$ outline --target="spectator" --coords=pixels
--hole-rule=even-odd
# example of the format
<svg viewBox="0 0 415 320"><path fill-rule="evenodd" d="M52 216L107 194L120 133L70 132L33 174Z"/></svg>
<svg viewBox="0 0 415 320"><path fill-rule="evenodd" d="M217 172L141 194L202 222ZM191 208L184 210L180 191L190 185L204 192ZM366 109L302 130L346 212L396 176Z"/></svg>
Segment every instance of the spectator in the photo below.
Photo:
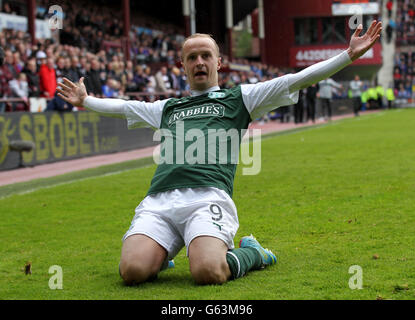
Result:
<svg viewBox="0 0 415 320"><path fill-rule="evenodd" d="M58 83L63 82L63 79L64 77L68 78L69 76L68 71L70 71L66 69L65 62L65 58L61 56L61 57L58 58L56 64L56 78Z"/></svg>
<svg viewBox="0 0 415 320"><path fill-rule="evenodd" d="M78 57L74 56L73 56L70 61L70 66L67 72L68 72L68 77L71 81L76 82L80 79L80 68L79 61Z"/></svg>
<svg viewBox="0 0 415 320"><path fill-rule="evenodd" d="M152 74L150 66L145 69L146 79L147 77L147 83L146 92L150 93L154 93L156 90L156 85L157 87L155 76ZM155 100L155 96L149 96L149 100L150 102Z"/></svg>
<svg viewBox="0 0 415 320"><path fill-rule="evenodd" d="M386 91L386 95L388 103L388 109L390 109L394 108L394 103L393 103L395 99L394 91L392 87L389 87Z"/></svg>
<svg viewBox="0 0 415 320"><path fill-rule="evenodd" d="M46 63L43 63L40 67L39 72L40 86L41 96L46 98L50 97L50 98L54 96L55 94L57 83L56 78L56 74L54 66L54 62L53 58L48 58L46 59L42 59L43 62L46 61Z"/></svg>
<svg viewBox="0 0 415 320"><path fill-rule="evenodd" d="M40 95L40 84L39 75L37 71L36 58L31 58L33 59L29 59L23 71L27 76L27 79L29 91L29 96L32 97L39 97Z"/></svg>
<svg viewBox="0 0 415 320"><path fill-rule="evenodd" d="M15 10L13 10L10 4L11 3L5 2L3 3L3 7L1 11L7 14L11 14L15 15L17 14Z"/></svg>
<svg viewBox="0 0 415 320"><path fill-rule="evenodd" d="M385 92L384 88L380 85L379 84L376 86L376 90L378 98L377 101L379 108L383 108L383 98L385 94ZM411 95L411 85L407 90L408 90Z"/></svg>
<svg viewBox="0 0 415 320"><path fill-rule="evenodd" d="M315 120L315 116L316 110L315 112L316 100L317 94L319 90L319 86L318 83L307 88L306 94L307 110L307 121L311 120L314 124Z"/></svg>
<svg viewBox="0 0 415 320"><path fill-rule="evenodd" d="M45 51L47 58L53 58L55 61L55 57L60 55L56 54L56 56L54 55L54 51L52 47L47 47L46 49L46 53Z"/></svg>
<svg viewBox="0 0 415 320"><path fill-rule="evenodd" d="M171 70L171 75L173 86L174 93L176 96L180 96L181 94L181 86L180 82L181 72L179 68L175 67L174 66Z"/></svg>
<svg viewBox="0 0 415 320"><path fill-rule="evenodd" d="M361 110L364 111L368 108L366 108L368 101L369 97L368 93L368 89L367 85L364 84L363 87L363 91L361 97Z"/></svg>
<svg viewBox="0 0 415 320"><path fill-rule="evenodd" d="M409 99L411 96L410 92L409 92L404 88L404 84L401 83L400 86L397 96L399 97L397 98L404 99Z"/></svg>
<svg viewBox="0 0 415 320"><path fill-rule="evenodd" d="M27 77L25 73L20 73L17 79L12 79L14 80L9 81L9 86L14 97L24 98L28 98L29 94L29 89L27 79Z"/></svg>
<svg viewBox="0 0 415 320"><path fill-rule="evenodd" d="M125 68L125 64L123 61L119 61L115 70L116 78L119 83L123 91L126 86L127 82L127 71Z"/></svg>
<svg viewBox="0 0 415 320"><path fill-rule="evenodd" d="M368 95L367 94L368 105L370 109L375 109L379 107L378 104L378 96L376 88L372 87L369 87L367 91ZM403 85L402 86L403 88Z"/></svg>
<svg viewBox="0 0 415 320"><path fill-rule="evenodd" d="M152 46L153 49L158 50L162 49L164 40L163 37L163 36L161 33L159 34L153 39Z"/></svg>
<svg viewBox="0 0 415 320"><path fill-rule="evenodd" d="M172 85L173 87L171 75L168 72L167 66L166 68L164 65L156 75L155 77L156 81L156 91L158 92L162 92L167 94L171 94L172 92Z"/></svg>
<svg viewBox="0 0 415 320"><path fill-rule="evenodd" d="M64 29L60 30L60 40L61 44L71 45L76 46L77 44L75 39L75 35L72 30L72 28L69 24L65 24L64 22L63 28Z"/></svg>
<svg viewBox="0 0 415 320"><path fill-rule="evenodd" d="M299 96L297 104L294 107L294 120L295 124L298 124L303 122L304 104L304 93L305 89L303 90L299 90Z"/></svg>
<svg viewBox="0 0 415 320"><path fill-rule="evenodd" d="M106 78L116 78L116 74L115 70L117 67L118 62L117 61L113 61L113 62L108 63L105 70L106 76L105 80L106 82Z"/></svg>
<svg viewBox="0 0 415 320"><path fill-rule="evenodd" d="M108 78L106 84L103 85L102 88L103 97L110 98L114 98L118 97L119 86L118 82L114 79L110 78Z"/></svg>
<svg viewBox="0 0 415 320"><path fill-rule="evenodd" d="M393 3L393 1L389 0L388 0L386 4L386 8L388 13L388 18L390 19L392 15Z"/></svg>
<svg viewBox="0 0 415 320"><path fill-rule="evenodd" d="M5 69L2 67L0 67L0 98L2 97L6 98L10 96L11 94L10 89L8 84L9 80L4 71ZM0 102L0 113L6 111L6 103L4 102Z"/></svg>
<svg viewBox="0 0 415 320"><path fill-rule="evenodd" d="M26 63L28 58L32 55L32 50L30 49L29 40L27 39L27 35L25 36L27 40L23 40L17 44L17 53L18 51L23 64L25 64Z"/></svg>
<svg viewBox="0 0 415 320"><path fill-rule="evenodd" d="M126 93L136 92L139 91L138 86L134 79L134 75L131 73L127 73L127 77L126 81L125 90Z"/></svg>
<svg viewBox="0 0 415 320"><path fill-rule="evenodd" d="M353 108L355 116L359 116L359 112L361 107L361 97L362 93L363 83L360 79L359 75L355 75L355 78L350 83L351 94L353 103Z"/></svg>
<svg viewBox="0 0 415 320"><path fill-rule="evenodd" d="M250 73L249 71L249 76L248 81L250 84L254 84L258 82L259 82L259 80L256 74L252 71ZM241 80L241 82L245 82L243 81Z"/></svg>
<svg viewBox="0 0 415 320"><path fill-rule="evenodd" d="M166 59L167 63L169 66L173 66L177 60L177 55L176 57L175 52L174 50L170 50L167 52L167 56Z"/></svg>
<svg viewBox="0 0 415 320"><path fill-rule="evenodd" d="M246 74L247 73L241 73L240 76L240 83L243 84L247 84L251 83L250 81L252 81L252 83L253 84L257 82L258 79L255 75L253 78L249 79L248 78Z"/></svg>
<svg viewBox="0 0 415 320"><path fill-rule="evenodd" d="M87 77L91 69L91 65L88 61L86 57L82 57L78 60L80 61L80 66L78 70L79 74L79 78L84 77L85 79L85 85L88 81Z"/></svg>
<svg viewBox="0 0 415 320"><path fill-rule="evenodd" d="M133 91L144 92L145 90L145 88L148 82L148 80L145 74L142 66L138 65L137 65L135 69L135 73L133 75L133 79L136 89Z"/></svg>
<svg viewBox="0 0 415 320"><path fill-rule="evenodd" d="M137 63L142 64L148 62L149 52L150 51L146 48L142 46L139 46L138 48L138 52L136 56Z"/></svg>
<svg viewBox="0 0 415 320"><path fill-rule="evenodd" d="M9 81L13 79L16 79L20 71L19 70L14 63L14 59L13 54L11 50L8 49L4 51L5 55L4 59L4 63L3 67L7 77Z"/></svg>
<svg viewBox="0 0 415 320"><path fill-rule="evenodd" d="M18 102L12 103L12 111L27 111L28 109L28 105L29 89L26 74L22 73L20 73L17 79L12 79L14 80L9 81L9 85L12 95L12 97L20 98L24 100L24 102Z"/></svg>
<svg viewBox="0 0 415 320"><path fill-rule="evenodd" d="M46 63L47 56L45 52L40 50L36 53L36 57L37 61L38 69L40 69L40 66L45 63Z"/></svg>
<svg viewBox="0 0 415 320"><path fill-rule="evenodd" d="M329 78L319 82L319 96L322 106L322 114L325 119L331 120L332 113L331 104L331 100L333 96L333 90L336 88L340 89L343 86L330 78Z"/></svg>
<svg viewBox="0 0 415 320"><path fill-rule="evenodd" d="M396 26L395 22L391 19L390 19L386 28L387 42L390 43L392 39L394 30L395 30Z"/></svg>
<svg viewBox="0 0 415 320"><path fill-rule="evenodd" d="M288 122L286 123L290 122L290 106L285 106L278 108L278 109L280 113L280 121L281 123Z"/></svg>
<svg viewBox="0 0 415 320"><path fill-rule="evenodd" d="M237 85L241 83L241 78L238 72L232 72L231 75L231 80L233 84L232 86L235 85Z"/></svg>
<svg viewBox="0 0 415 320"><path fill-rule="evenodd" d="M125 74L131 74L133 77L134 71L134 66L132 61L130 60L128 60L125 65Z"/></svg>
<svg viewBox="0 0 415 320"><path fill-rule="evenodd" d="M100 64L98 59L93 59L91 65L91 69L89 73L87 75L87 81L86 86L88 91L97 97L102 97L103 92L102 91L102 85L100 75L101 70L100 69Z"/></svg>
<svg viewBox="0 0 415 320"><path fill-rule="evenodd" d="M170 77L171 81L173 94L180 96L179 87L179 81L178 77L180 76L180 70L176 67L175 66L170 69L169 70Z"/></svg>
<svg viewBox="0 0 415 320"><path fill-rule="evenodd" d="M386 28L387 42L389 43L391 42L393 30L390 24L391 23L389 23Z"/></svg>
<svg viewBox="0 0 415 320"><path fill-rule="evenodd" d="M24 66L24 62L22 61L21 56L19 51L15 51L14 53L13 51L13 65L15 69L16 71L17 69L17 73L19 73L23 70Z"/></svg>

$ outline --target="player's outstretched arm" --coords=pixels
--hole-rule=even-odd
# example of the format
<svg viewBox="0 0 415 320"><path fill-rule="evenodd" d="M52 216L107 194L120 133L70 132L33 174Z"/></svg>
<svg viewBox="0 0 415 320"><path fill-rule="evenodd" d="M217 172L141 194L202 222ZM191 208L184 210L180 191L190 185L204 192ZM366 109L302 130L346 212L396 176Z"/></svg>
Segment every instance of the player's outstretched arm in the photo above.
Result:
<svg viewBox="0 0 415 320"><path fill-rule="evenodd" d="M163 109L165 104L170 99L158 100L154 102L135 101L111 98L98 98L88 95L84 82L83 76L78 83L74 83L65 77L57 89L59 97L75 106L82 106L106 116L121 118L126 118L128 122L128 126L132 128L135 127L149 126L155 128L160 128Z"/></svg>
<svg viewBox="0 0 415 320"><path fill-rule="evenodd" d="M86 88L84 84L84 77L81 77L79 82L75 83L66 78L63 78L63 82L59 83L57 88L58 96L67 102L75 106L80 107L85 107L91 110L113 117L124 118L124 114L126 101L121 99L97 98L88 95Z"/></svg>
<svg viewBox="0 0 415 320"><path fill-rule="evenodd" d="M310 66L299 72L293 74L289 74L266 81L253 84L245 84L241 85L242 94L246 108L250 114L252 119L258 118L268 112L281 106L295 104L298 102L298 91L308 87L330 77L334 74L350 64L370 49L379 38L382 27L381 22L373 21L367 32L363 36L359 36L363 28L360 24L350 40L349 48L341 53L329 59ZM289 94L287 96L287 86Z"/></svg>
<svg viewBox="0 0 415 320"><path fill-rule="evenodd" d="M288 75L288 84L290 92L294 92L308 87L315 83L317 83L322 80L328 78L342 69L360 57L372 47L380 37L380 33L382 29L382 22L373 21L365 34L360 36L363 26L359 25L351 38L348 49L340 54L327 60L315 64L297 73Z"/></svg>

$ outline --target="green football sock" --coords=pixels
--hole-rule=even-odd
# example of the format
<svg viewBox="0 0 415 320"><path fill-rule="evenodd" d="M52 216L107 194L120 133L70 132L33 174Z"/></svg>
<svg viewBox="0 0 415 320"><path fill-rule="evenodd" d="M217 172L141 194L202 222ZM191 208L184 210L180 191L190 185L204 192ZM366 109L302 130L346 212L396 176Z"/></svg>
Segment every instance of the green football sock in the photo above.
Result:
<svg viewBox="0 0 415 320"><path fill-rule="evenodd" d="M229 250L226 255L226 257L230 270L232 274L232 279L236 279L245 275L248 271L253 270L260 269L262 264L262 260L261 256L257 250L253 248L239 248L237 249Z"/></svg>

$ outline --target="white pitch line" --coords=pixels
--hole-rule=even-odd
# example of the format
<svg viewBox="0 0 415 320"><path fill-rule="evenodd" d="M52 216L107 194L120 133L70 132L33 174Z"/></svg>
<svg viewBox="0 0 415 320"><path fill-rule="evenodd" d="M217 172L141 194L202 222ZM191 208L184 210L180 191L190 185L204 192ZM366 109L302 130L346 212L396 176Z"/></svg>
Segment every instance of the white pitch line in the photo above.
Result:
<svg viewBox="0 0 415 320"><path fill-rule="evenodd" d="M150 165L141 166L136 168L132 168L114 171L88 177L84 178L73 179L68 181L62 182L57 183L44 186L40 186L36 188L31 189L20 192L12 193L8 195L4 196L0 196L0 200L2 200L15 195L23 195L27 194L43 189L47 189L58 186L70 184L76 182L80 182L95 178L100 178L104 177L118 174L126 172L133 170L145 168L152 166L152 164L148 164Z"/></svg>

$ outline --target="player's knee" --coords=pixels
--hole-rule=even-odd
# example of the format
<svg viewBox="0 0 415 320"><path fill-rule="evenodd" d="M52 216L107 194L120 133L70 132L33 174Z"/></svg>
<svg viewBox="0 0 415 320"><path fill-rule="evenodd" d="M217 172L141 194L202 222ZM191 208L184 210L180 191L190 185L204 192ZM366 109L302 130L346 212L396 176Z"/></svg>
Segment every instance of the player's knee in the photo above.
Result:
<svg viewBox="0 0 415 320"><path fill-rule="evenodd" d="M159 270L156 268L149 267L138 263L125 263L120 263L120 273L121 277L126 285L130 285L142 283L156 277Z"/></svg>
<svg viewBox="0 0 415 320"><path fill-rule="evenodd" d="M225 283L228 279L224 267L221 263L209 262L203 262L191 268L191 272L192 276L196 283L200 285L219 284Z"/></svg>

